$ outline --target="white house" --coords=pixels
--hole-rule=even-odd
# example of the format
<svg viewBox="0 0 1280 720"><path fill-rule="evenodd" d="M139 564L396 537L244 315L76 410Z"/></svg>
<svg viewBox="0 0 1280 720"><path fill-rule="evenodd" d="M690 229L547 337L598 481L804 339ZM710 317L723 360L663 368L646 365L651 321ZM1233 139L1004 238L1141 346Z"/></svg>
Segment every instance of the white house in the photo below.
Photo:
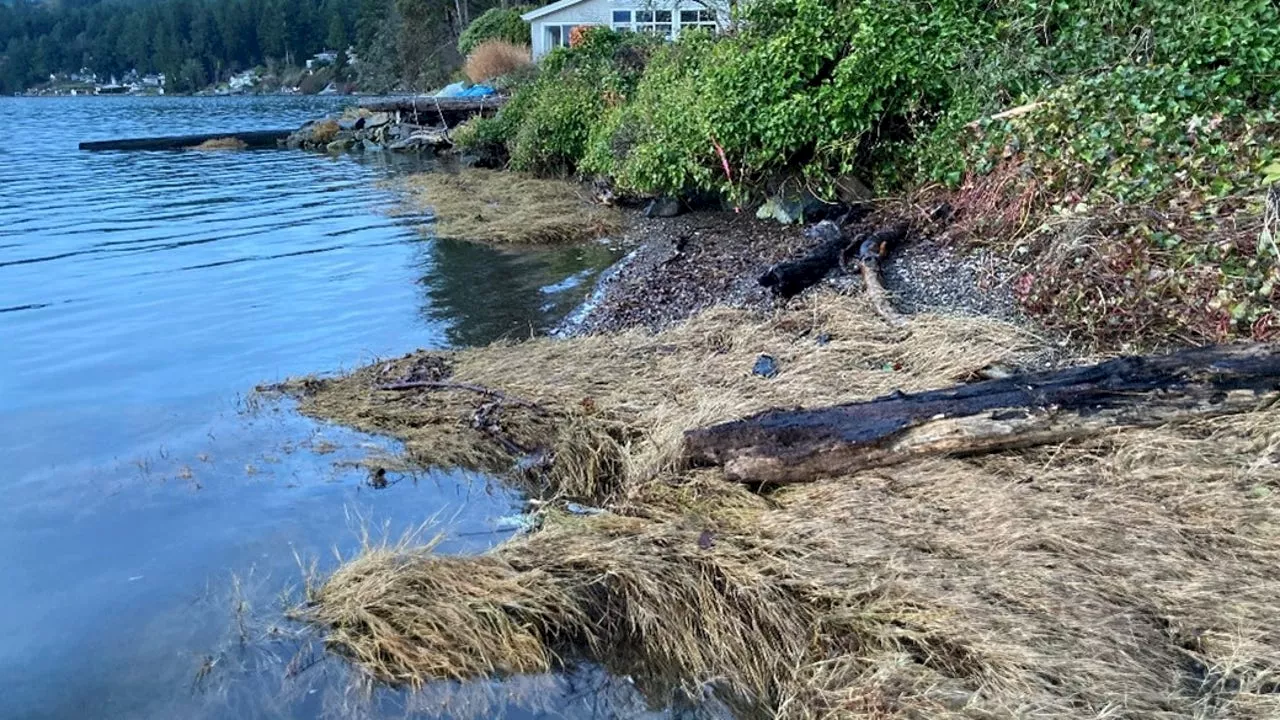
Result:
<svg viewBox="0 0 1280 720"><path fill-rule="evenodd" d="M531 44L533 59L538 59L557 47L568 46L573 28L581 26L607 26L616 30L652 33L674 39L684 28L702 28L714 30L728 23L728 0L560 0L521 15L531 26Z"/></svg>

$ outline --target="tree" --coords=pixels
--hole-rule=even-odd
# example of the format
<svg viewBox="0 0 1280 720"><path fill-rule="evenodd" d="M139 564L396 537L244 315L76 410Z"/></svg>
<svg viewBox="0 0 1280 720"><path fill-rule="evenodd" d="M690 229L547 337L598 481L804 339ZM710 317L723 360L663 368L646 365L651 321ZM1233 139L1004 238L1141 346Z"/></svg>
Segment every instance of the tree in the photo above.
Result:
<svg viewBox="0 0 1280 720"><path fill-rule="evenodd" d="M341 57L345 56L345 51L349 44L344 19L339 15L335 14L330 17L326 41L326 47L338 51Z"/></svg>
<svg viewBox="0 0 1280 720"><path fill-rule="evenodd" d="M264 3L256 28L257 45L263 57L282 58L286 53L287 23L282 6L278 0L268 0Z"/></svg>

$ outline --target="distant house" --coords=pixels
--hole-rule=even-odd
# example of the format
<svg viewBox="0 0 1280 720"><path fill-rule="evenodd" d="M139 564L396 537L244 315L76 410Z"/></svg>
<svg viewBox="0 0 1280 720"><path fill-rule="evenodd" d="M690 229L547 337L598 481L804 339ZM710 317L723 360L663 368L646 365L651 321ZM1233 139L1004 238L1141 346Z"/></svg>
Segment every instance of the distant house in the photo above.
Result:
<svg viewBox="0 0 1280 720"><path fill-rule="evenodd" d="M698 28L714 30L725 25L728 20L727 0L560 0L521 15L531 26L531 48L535 61L555 48L569 46L572 29L582 26L607 26L619 31L647 32L674 39L685 29Z"/></svg>
<svg viewBox="0 0 1280 720"><path fill-rule="evenodd" d="M336 62L338 55L337 51L324 51L314 55L312 58L306 61L306 69L310 70L320 67L332 65Z"/></svg>

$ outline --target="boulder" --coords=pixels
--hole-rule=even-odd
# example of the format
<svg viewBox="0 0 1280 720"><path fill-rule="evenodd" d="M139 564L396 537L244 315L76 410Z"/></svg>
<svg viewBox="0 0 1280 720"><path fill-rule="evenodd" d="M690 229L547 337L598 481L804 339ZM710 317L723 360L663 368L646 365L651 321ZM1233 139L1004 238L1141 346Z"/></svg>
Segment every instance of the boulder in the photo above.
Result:
<svg viewBox="0 0 1280 720"><path fill-rule="evenodd" d="M340 154L347 151L352 146L352 140L349 138L341 138L327 144L325 150L332 154Z"/></svg>
<svg viewBox="0 0 1280 720"><path fill-rule="evenodd" d="M369 128L376 128L388 124L391 120L389 113L383 112L377 112L365 119L364 127Z"/></svg>
<svg viewBox="0 0 1280 720"><path fill-rule="evenodd" d="M660 197L652 200L645 209L644 214L646 218L666 218L675 217L681 214L683 209L680 201L669 197Z"/></svg>
<svg viewBox="0 0 1280 720"><path fill-rule="evenodd" d="M419 142L413 138L406 138L394 142L387 146L388 150L399 152L407 152L421 149Z"/></svg>
<svg viewBox="0 0 1280 720"><path fill-rule="evenodd" d="M853 205L870 201L875 198L870 188L857 177L853 175L845 175L836 179L835 183L837 195L841 202Z"/></svg>

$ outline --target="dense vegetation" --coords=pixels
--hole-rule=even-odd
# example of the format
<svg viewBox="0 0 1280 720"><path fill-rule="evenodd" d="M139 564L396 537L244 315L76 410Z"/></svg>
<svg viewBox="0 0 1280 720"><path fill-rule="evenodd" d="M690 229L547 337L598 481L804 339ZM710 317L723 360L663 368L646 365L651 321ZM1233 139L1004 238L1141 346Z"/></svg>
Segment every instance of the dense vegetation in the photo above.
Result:
<svg viewBox="0 0 1280 720"><path fill-rule="evenodd" d="M464 30L458 39L458 50L464 56L469 55L476 46L488 40L500 40L519 45L529 45L530 39L531 25L522 19L521 14L529 10L532 6L520 6L511 8L492 8L481 15Z"/></svg>
<svg viewBox="0 0 1280 720"><path fill-rule="evenodd" d="M259 65L298 65L321 49L340 50L354 44L361 61L358 80L363 88L376 91L400 87L427 87L444 81L462 62L455 49L459 35L474 14L504 3L499 0L164 0L153 2L127 2L123 0L65 0L57 4L18 0L14 4L0 3L0 93L11 93L47 81L51 73L75 73L84 67L103 76L122 76L129 70L166 73L172 91L190 91L225 78L232 72Z"/></svg>
<svg viewBox="0 0 1280 720"><path fill-rule="evenodd" d="M472 145L506 149L514 168L604 175L626 190L654 195L713 190L745 204L786 182L832 196L839 178L854 174L881 194L943 194L959 210L957 227L972 241L996 244L1034 260L1017 286L1028 306L1063 326L1121 339L1135 332L1176 332L1193 339L1274 332L1280 251L1266 229L1265 186L1280 174L1280 5L1272 0L912 0L885 4L864 0L761 0L746 4L733 29L717 39L691 32L672 45L595 28L579 46L549 55L539 76L497 117L472 126L464 136ZM1003 119L986 120L1006 109L1039 103Z"/></svg>

